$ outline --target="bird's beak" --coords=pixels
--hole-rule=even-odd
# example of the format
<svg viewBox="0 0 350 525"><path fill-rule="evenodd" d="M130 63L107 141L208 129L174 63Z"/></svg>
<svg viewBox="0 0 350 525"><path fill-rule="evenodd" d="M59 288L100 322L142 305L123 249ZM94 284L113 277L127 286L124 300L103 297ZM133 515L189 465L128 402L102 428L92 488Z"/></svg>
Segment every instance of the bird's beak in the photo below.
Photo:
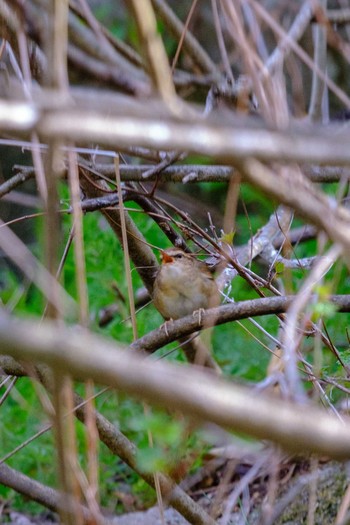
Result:
<svg viewBox="0 0 350 525"><path fill-rule="evenodd" d="M173 257L172 257L165 252L163 250L161 253L162 259L162 263L164 264L169 263L174 261Z"/></svg>

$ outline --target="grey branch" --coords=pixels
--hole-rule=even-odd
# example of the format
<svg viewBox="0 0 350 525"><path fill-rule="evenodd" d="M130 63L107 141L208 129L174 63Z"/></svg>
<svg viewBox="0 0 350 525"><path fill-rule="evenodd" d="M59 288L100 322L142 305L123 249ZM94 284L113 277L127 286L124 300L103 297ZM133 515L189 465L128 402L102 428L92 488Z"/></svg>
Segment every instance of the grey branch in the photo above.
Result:
<svg viewBox="0 0 350 525"><path fill-rule="evenodd" d="M4 464L0 464L0 483L15 490L15 491L55 512L58 512L60 508L64 508L65 512L69 512L74 516L77 510L76 505L72 502L70 507L69 495L63 496L56 490L46 486L39 482L34 480L18 471ZM80 506L79 509L85 521L94 520L92 513L84 506ZM106 525L109 520L105 520L102 522Z"/></svg>
<svg viewBox="0 0 350 525"><path fill-rule="evenodd" d="M244 122L223 117L219 123L214 117L205 121L191 118L173 119L159 101L156 108L151 102L145 109L131 99L118 97L103 98L98 95L99 108L94 107L93 92L86 98L86 103L81 105L77 99L75 107L61 105L59 113L56 104L49 105L45 110L38 104L27 102L16 102L4 101L0 103L0 126L4 132L28 132L35 131L48 139L65 138L73 141L86 142L98 141L102 144L120 148L133 146L164 150L177 150L203 154L211 156L225 164L235 163L239 160L251 157L264 161L335 164L341 165L350 163L349 130L333 124L323 128L315 126L291 127L285 130L281 130L265 127L248 117ZM121 112L110 110L121 107ZM151 111L156 111L156 115L150 115ZM86 107L87 102L91 107Z"/></svg>
<svg viewBox="0 0 350 525"><path fill-rule="evenodd" d="M216 308L208 309L201 313L200 317L192 315L187 316L167 324L166 332L162 327L147 334L134 342L131 346L134 349L141 351L154 352L163 346L181 337L187 336L195 331L237 320L266 315L276 315L286 312L292 303L295 296L280 296L276 297L268 297L238 302L222 305ZM334 304L339 312L350 312L350 295L329 296L329 301Z"/></svg>

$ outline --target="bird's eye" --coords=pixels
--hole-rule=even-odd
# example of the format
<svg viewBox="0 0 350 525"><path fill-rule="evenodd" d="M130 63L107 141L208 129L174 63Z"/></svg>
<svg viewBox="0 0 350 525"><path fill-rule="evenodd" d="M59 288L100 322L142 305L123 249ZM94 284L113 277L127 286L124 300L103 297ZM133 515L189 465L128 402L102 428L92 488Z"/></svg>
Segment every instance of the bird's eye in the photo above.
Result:
<svg viewBox="0 0 350 525"><path fill-rule="evenodd" d="M176 254L173 256L178 259L180 259L184 256L180 253Z"/></svg>

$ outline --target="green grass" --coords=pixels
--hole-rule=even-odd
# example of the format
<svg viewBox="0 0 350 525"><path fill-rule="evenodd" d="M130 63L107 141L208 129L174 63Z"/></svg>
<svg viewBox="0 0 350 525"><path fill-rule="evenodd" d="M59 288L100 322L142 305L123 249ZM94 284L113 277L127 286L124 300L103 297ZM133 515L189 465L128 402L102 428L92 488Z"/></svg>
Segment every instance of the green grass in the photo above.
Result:
<svg viewBox="0 0 350 525"><path fill-rule="evenodd" d="M109 391L96 399L96 407L137 445L139 466L145 469L175 469L181 461L188 461L188 469L200 466L212 439L200 429L188 433L188 423L181 418L153 408L146 416L143 405L122 394ZM123 252L117 239L102 216L96 212L84 215L84 237L91 330L113 339L119 343L129 344L132 340L132 328L128 316L128 308L118 297L114 289L116 284L122 294L127 297ZM274 346L248 319L241 323L249 332L236 323L220 326L213 330L213 354L227 375L240 381L257 382L265 378L271 352L260 344L259 339L272 350ZM15 389L1 408L0 458L34 434L49 422L37 395L37 386L28 378L18 379ZM131 493L134 507L153 504L154 492L101 443L99 450L101 503L114 512L123 510L123 497ZM57 483L57 468L52 434L49 430L6 462L11 466L47 485L55 487ZM350 363L347 330L349 323L349 315L332 314L326 320L326 324L346 363ZM45 301L36 288L31 285L21 296L12 313L22 316L41 316ZM135 211L130 214L151 245L165 247L170 244L163 234L145 214ZM254 231L265 222L271 212L269 203L264 200L254 204L256 194L245 189L243 195L251 217L250 221ZM151 304L136 314L139 337L162 324L162 319ZM342 264L336 264L326 280L332 293L347 291L350 277ZM1 273L1 299L5 305L10 303L19 286L18 275L7 269ZM70 250L61 279L63 286L75 298L76 294L74 255ZM9 501L13 507L38 512L43 508L33 503L23 502L23 497L0 485L0 497ZM121 311L107 327L99 328L98 323L100 310L117 301ZM236 301L257 297L242 279L238 278L233 283L233 295ZM76 421L76 430L79 447L79 459L82 469L86 469L86 438L84 425ZM345 375L328 351L324 351L324 373ZM273 316L255 319L274 335L278 335L278 321ZM158 352L158 356L166 355L168 360L185 360L180 350L169 351L177 347L175 343ZM307 272L298 270L291 272L290 282L293 290L297 291ZM297 255L301 257L313 254L316 243L311 242L297 248ZM240 242L250 236L245 217L239 216ZM71 217L63 217L63 239L67 239L71 225ZM143 284L134 269L132 275L134 291ZM37 221L37 238L42 238L42 219ZM148 441L148 428L152 431L155 447L151 448ZM335 400L341 396L330 387L326 390ZM259 274L267 270L254 264L254 268ZM84 393L83 385L77 385L78 392ZM305 355L312 362L312 351ZM40 257L40 243L36 253Z"/></svg>

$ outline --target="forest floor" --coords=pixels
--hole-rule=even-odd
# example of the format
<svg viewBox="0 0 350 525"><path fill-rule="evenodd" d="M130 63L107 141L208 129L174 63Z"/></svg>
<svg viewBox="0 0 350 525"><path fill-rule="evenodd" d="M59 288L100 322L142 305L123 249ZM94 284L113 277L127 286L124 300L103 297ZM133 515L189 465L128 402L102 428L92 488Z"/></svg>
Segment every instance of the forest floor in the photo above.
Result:
<svg viewBox="0 0 350 525"><path fill-rule="evenodd" d="M348 465L328 461L310 466L310 461L285 462L283 469L274 481L274 488L275 494L271 494L271 485L266 477L262 476L254 480L245 491L245 495L234 508L229 521L229 525L239 525L243 524L259 525L263 522L270 525L301 525L307 522L310 512L314 514L314 525L331 525L336 520L343 497L349 483L350 475ZM188 523L178 512L171 508L165 509L163 520L158 507L153 507L147 510L127 513L107 520L109 524L118 525L184 525ZM58 516L50 511L46 511L36 516L30 516L25 512L12 511L5 507L1 523L10 523L14 525L53 525L59 523ZM213 479L213 487L202 487L202 494L199 503L209 512L215 500L215 496L220 492L220 485L215 486L222 472L217 472ZM227 501L240 481L237 477L230 485L228 495L220 502L223 510ZM196 486L192 496L201 492ZM267 504L269 496L274 506ZM270 507L270 516L265 514ZM310 494L313 502L310 507ZM216 521L220 524L220 518Z"/></svg>

